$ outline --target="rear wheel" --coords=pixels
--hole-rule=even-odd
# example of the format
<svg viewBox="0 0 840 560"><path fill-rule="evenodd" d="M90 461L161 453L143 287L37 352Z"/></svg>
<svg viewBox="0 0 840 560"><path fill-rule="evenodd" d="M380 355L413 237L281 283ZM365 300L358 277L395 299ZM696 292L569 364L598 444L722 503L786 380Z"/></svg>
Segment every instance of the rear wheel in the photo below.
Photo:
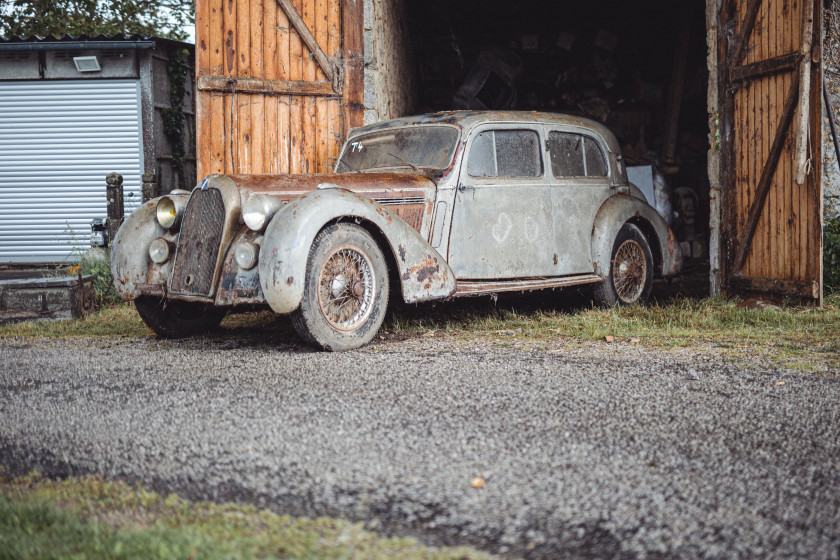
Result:
<svg viewBox="0 0 840 560"><path fill-rule="evenodd" d="M303 297L300 307L292 315L293 324L301 337L308 342L327 350L347 350L357 348L369 342L379 330L386 312L388 300L388 282L386 262L381 250L367 231L354 224L341 223L327 227L316 236L309 253Z"/></svg>
<svg viewBox="0 0 840 560"><path fill-rule="evenodd" d="M631 224L625 224L619 232L614 243L611 257L609 274L606 280L596 286L593 294L597 303L605 305L631 305L646 302L651 293L653 276L653 263L652 254L647 240L639 228Z"/></svg>
<svg viewBox="0 0 840 560"><path fill-rule="evenodd" d="M158 335L165 338L181 338L213 330L218 326L225 315L225 311L207 303L182 301L178 300L162 300L158 298L143 296L135 300L135 305L139 315L148 326Z"/></svg>

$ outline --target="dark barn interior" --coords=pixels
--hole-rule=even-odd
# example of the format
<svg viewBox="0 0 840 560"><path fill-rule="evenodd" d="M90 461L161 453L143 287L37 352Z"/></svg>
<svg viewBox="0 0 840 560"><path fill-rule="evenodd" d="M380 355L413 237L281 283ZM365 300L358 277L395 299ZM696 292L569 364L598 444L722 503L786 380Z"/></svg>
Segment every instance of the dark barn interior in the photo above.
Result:
<svg viewBox="0 0 840 560"><path fill-rule="evenodd" d="M604 123L617 135L633 180L672 226L682 246L688 277L682 282L686 291L708 292L709 184L706 166L708 145L706 38L703 0L675 2L671 0L570 2L477 0L406 2L406 13L421 92L414 113L451 109L508 109L559 112L584 116Z"/></svg>

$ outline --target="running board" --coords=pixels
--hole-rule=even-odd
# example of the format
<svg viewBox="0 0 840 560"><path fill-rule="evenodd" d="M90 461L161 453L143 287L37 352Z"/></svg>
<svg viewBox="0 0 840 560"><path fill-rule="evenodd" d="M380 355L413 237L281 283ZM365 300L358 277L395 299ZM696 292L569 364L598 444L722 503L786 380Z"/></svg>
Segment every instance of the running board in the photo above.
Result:
<svg viewBox="0 0 840 560"><path fill-rule="evenodd" d="M600 282L602 278L593 274L587 274L568 277L533 279L506 281L457 281L454 297L516 291L523 291L563 287Z"/></svg>

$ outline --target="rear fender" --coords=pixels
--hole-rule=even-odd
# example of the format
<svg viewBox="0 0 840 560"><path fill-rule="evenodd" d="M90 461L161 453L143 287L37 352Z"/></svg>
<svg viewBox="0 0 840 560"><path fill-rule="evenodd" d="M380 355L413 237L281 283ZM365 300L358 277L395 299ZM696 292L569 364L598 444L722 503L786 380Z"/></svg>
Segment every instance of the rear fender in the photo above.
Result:
<svg viewBox="0 0 840 560"><path fill-rule="evenodd" d="M604 278L608 276L614 242L620 229L629 221L640 219L650 224L655 234L662 257L661 268L662 276L671 276L677 274L681 267L681 256L678 243L672 231L662 217L651 207L643 201L625 194L618 194L608 199L599 209L594 222L592 234L592 257L595 273Z"/></svg>
<svg viewBox="0 0 840 560"><path fill-rule="evenodd" d="M289 313L298 308L303 296L306 269L310 248L319 231L327 224L337 219L366 221L372 223L383 235L397 265L403 300L412 303L449 297L455 290L454 274L444 260L417 231L395 214L375 201L344 189L326 188L307 193L291 201L278 212L267 227L260 251L259 264L260 285L267 302L276 313Z"/></svg>

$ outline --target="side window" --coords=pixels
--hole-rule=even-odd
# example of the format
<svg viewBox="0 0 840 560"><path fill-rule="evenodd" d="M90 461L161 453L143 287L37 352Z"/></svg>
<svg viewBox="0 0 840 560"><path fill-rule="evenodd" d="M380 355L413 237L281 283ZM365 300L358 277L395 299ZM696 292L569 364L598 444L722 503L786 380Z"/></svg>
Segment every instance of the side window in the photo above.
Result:
<svg viewBox="0 0 840 560"><path fill-rule="evenodd" d="M474 177L541 177L543 173L539 136L534 130L491 130L482 132L473 141L468 161L468 174Z"/></svg>
<svg viewBox="0 0 840 560"><path fill-rule="evenodd" d="M581 136L576 134L555 132L551 131L549 137L549 147L553 174L555 178L570 177L585 177L584 161L581 144Z"/></svg>
<svg viewBox="0 0 840 560"><path fill-rule="evenodd" d="M584 142L586 169L586 176L591 177L607 177L607 168L604 155L596 141L589 137L585 137Z"/></svg>
<svg viewBox="0 0 840 560"><path fill-rule="evenodd" d="M597 142L591 138L577 134L556 132L552 131L549 135L549 147L553 174L555 178L578 177L607 177L607 168L605 158Z"/></svg>

